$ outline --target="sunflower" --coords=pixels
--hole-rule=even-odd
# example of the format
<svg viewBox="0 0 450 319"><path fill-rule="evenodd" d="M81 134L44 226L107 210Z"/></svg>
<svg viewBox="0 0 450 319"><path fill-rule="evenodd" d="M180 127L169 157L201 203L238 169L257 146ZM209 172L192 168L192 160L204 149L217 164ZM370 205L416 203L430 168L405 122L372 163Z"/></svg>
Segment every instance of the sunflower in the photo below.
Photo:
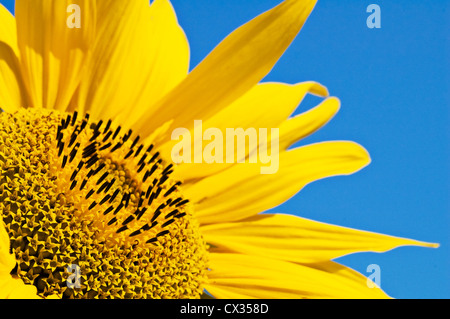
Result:
<svg viewBox="0 0 450 319"><path fill-rule="evenodd" d="M189 72L189 46L169 0L108 1L104 0L16 0L15 17L0 5L0 155L0 213L0 298L198 298L207 293L217 298L382 298L388 296L378 287L370 289L364 276L331 260L344 255L364 251L383 252L402 245L436 246L431 244L321 223L289 215L261 213L284 202L309 183L326 177L352 174L369 164L370 158L365 149L353 142L324 142L293 149L288 147L326 124L339 109L339 99L328 96L327 88L313 81L290 85L282 83L260 83L297 35L315 5L315 1L287 0L237 29L221 42L193 71ZM203 163L174 165L171 161L171 132L180 126L192 130L194 121L202 119L207 127L259 127L279 129L279 171L275 174L260 174L261 164ZM307 93L324 97L320 105L295 117L289 117Z"/></svg>

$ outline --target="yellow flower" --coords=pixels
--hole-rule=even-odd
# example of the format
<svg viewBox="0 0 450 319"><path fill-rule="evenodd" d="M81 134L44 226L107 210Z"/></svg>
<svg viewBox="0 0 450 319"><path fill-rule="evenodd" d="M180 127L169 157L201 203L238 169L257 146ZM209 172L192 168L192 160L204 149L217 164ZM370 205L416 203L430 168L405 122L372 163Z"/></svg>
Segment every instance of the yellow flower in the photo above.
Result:
<svg viewBox="0 0 450 319"><path fill-rule="evenodd" d="M217 298L375 298L387 297L381 289L368 287L364 276L331 260L360 250L382 252L403 245L435 246L430 244L325 224L287 215L259 213L281 204L310 182L330 176L352 174L367 165L371 160L364 148L352 142L326 142L289 150L289 146L324 126L339 109L339 100L328 96L327 89L313 81L291 85L280 83L259 83L268 73L298 33L315 5L315 1L287 0L234 31L198 66L188 74L189 47L169 0L144 1L68 0L16 0L16 18L0 5L0 108L0 195L0 298L62 297L73 298L198 298L205 290ZM279 128L280 168L276 174L260 175L260 164L170 164L171 132L178 127L193 129L194 120L205 120L205 128L250 127ZM293 118L288 118L308 92L326 98L318 107Z"/></svg>

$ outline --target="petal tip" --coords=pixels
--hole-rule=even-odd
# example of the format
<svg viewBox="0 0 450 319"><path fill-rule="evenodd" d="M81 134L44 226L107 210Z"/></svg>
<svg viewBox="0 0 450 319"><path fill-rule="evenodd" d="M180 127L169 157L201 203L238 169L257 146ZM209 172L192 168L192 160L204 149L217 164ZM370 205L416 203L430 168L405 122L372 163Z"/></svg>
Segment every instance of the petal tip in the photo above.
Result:
<svg viewBox="0 0 450 319"><path fill-rule="evenodd" d="M309 93L322 97L329 97L330 95L330 94L327 88L323 85L319 83L315 82L311 82L311 86L309 90Z"/></svg>
<svg viewBox="0 0 450 319"><path fill-rule="evenodd" d="M424 247L431 248L435 248L435 249L440 247L440 244L438 243L429 243L425 242L420 244Z"/></svg>
<svg viewBox="0 0 450 319"><path fill-rule="evenodd" d="M324 102L326 102L328 107L332 109L333 113L335 114L340 110L341 106L341 100L338 98L334 96L330 96L332 97L328 97Z"/></svg>
<svg viewBox="0 0 450 319"><path fill-rule="evenodd" d="M348 142L353 145L351 146L354 148L353 155L359 158L364 164L362 167L362 168L370 164L372 161L370 154L367 150L366 148L365 148L361 145L355 142Z"/></svg>

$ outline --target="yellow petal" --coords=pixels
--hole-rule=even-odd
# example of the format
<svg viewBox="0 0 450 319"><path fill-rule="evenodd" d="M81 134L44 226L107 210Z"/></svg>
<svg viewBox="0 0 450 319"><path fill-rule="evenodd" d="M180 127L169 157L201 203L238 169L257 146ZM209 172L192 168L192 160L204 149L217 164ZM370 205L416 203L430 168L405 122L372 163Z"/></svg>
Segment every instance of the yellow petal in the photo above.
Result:
<svg viewBox="0 0 450 319"><path fill-rule="evenodd" d="M211 128L219 129L225 138L227 128L255 128L259 139L259 128L271 129L279 127L294 111L307 93L313 93L325 96L328 94L327 89L319 84L314 82L306 82L293 85L281 83L264 83L256 85L241 97L203 123L203 132ZM176 171L176 176L182 180L196 179L213 174L219 171L223 170L232 165L226 163L225 152L221 163L191 163L188 165L180 165ZM160 149L162 154L165 158L170 160L171 150L178 141L172 141L167 143ZM203 141L192 138L192 145ZM255 148L246 150L245 156L256 149ZM203 153L204 147L198 150ZM200 135L199 138L202 139L204 135ZM191 132L191 136L194 136L194 132ZM203 147L207 144L203 142ZM196 149L192 146L192 150Z"/></svg>
<svg viewBox="0 0 450 319"><path fill-rule="evenodd" d="M241 289L240 291L236 291L236 289L230 289L226 286L222 287L223 286L208 284L204 285L206 289L214 298L221 299L256 299L255 297L251 296L251 292L246 291L245 289ZM273 297L269 297L270 299L274 299ZM212 291L213 293L210 292Z"/></svg>
<svg viewBox="0 0 450 319"><path fill-rule="evenodd" d="M285 150L294 143L314 133L328 123L338 111L340 107L340 100L334 97L330 97L314 108L308 111L298 115L282 123L280 127L280 137L279 144L280 150Z"/></svg>
<svg viewBox="0 0 450 319"><path fill-rule="evenodd" d="M133 127L134 123L152 109L154 104L158 101L185 78L189 72L190 54L189 44L185 34L178 22L177 17L171 3L167 0L154 0L150 8L150 32L145 40L149 46L145 52L146 63L149 63L150 70L141 69L140 72L147 72L146 77L142 83L135 83L136 101L128 105L121 114L121 123L126 127Z"/></svg>
<svg viewBox="0 0 450 319"><path fill-rule="evenodd" d="M3 220L0 220L0 274L5 273L9 274L15 266L16 263L15 258L9 251L10 249L10 240L8 235L4 226Z"/></svg>
<svg viewBox="0 0 450 319"><path fill-rule="evenodd" d="M364 298L375 299L388 297L379 287L369 288L365 277L350 269L332 262L326 262L319 265L308 266L291 263L259 256L221 253L210 253L210 262L209 283L205 285L206 290L219 299L231 296L238 298L241 296L245 298L249 296L254 298L269 299L319 298L360 299Z"/></svg>
<svg viewBox="0 0 450 319"><path fill-rule="evenodd" d="M279 171L274 174L261 174L261 164L237 164L229 169L190 185L185 185L184 193L195 205L196 217L204 224L232 221L243 219L279 205L293 196L307 184L326 177L352 174L369 164L370 158L366 150L358 144L351 142L324 142L310 145L281 153L279 157ZM276 163L276 156L272 160Z"/></svg>
<svg viewBox="0 0 450 319"><path fill-rule="evenodd" d="M135 120L148 111L157 100L187 75L189 64L189 47L185 36L178 24L173 9L168 1L164 0L155 1L150 7L149 1L141 0L134 1L118 1L100 2L98 21L98 33L91 61L88 68L88 73L80 87L78 99L81 110L89 111L94 118L115 118L120 115L122 125L131 126Z"/></svg>
<svg viewBox="0 0 450 319"><path fill-rule="evenodd" d="M17 57L18 50L17 46L16 23L14 18L8 10L0 4L0 86L0 109L9 112L14 112L20 107L26 105L26 94L21 77L20 72L19 61Z"/></svg>
<svg viewBox="0 0 450 319"><path fill-rule="evenodd" d="M298 33L315 5L316 1L308 0L303 1L287 0L276 7L259 16L236 30L219 44L189 75L186 79L157 104L157 109L137 122L135 128L144 136L148 136L158 127L170 119L176 117L169 131L179 127L192 128L194 119L205 120L237 99L259 82L267 75ZM166 141L170 139L170 135L161 138Z"/></svg>
<svg viewBox="0 0 450 319"><path fill-rule="evenodd" d="M18 43L20 54L23 78L29 93L31 101L33 107L65 110L80 81L82 72L95 31L95 1L87 0L61 0L55 1L33 0L16 0L16 18L18 34ZM75 24L80 20L80 25Z"/></svg>
<svg viewBox="0 0 450 319"><path fill-rule="evenodd" d="M353 253L366 251L379 252L384 252L400 246L411 245L437 247L435 245L408 239L395 237L322 223L290 215L274 214L276 215L260 215L235 223L222 223L203 226L202 233L206 241L223 251L247 254L251 254L298 263L315 263L329 260Z"/></svg>
<svg viewBox="0 0 450 319"><path fill-rule="evenodd" d="M27 299L38 298L37 293L36 287L29 285L25 285L23 281L10 275L11 270L13 269L16 263L15 259L13 255L9 253L10 241L9 237L6 231L2 220L0 220L0 299Z"/></svg>
<svg viewBox="0 0 450 319"><path fill-rule="evenodd" d="M308 93L316 92L320 92L321 96L328 96L327 89L319 84L314 82L304 82L295 85L291 85L283 83L262 83L255 86L240 98L204 122L204 128L212 127L221 129L224 132L226 128L233 127L241 127L246 128L250 127L259 128L274 128L279 126L292 114L303 99Z"/></svg>
<svg viewBox="0 0 450 319"><path fill-rule="evenodd" d="M1 24L0 31L0 42L3 42L9 45L13 49L14 53L18 53L17 43L17 39L16 24L14 16L0 3L0 26Z"/></svg>
<svg viewBox="0 0 450 319"><path fill-rule="evenodd" d="M8 274L0 273L0 299L40 299L37 294L37 290L35 286L30 285L26 285L21 279L15 278Z"/></svg>

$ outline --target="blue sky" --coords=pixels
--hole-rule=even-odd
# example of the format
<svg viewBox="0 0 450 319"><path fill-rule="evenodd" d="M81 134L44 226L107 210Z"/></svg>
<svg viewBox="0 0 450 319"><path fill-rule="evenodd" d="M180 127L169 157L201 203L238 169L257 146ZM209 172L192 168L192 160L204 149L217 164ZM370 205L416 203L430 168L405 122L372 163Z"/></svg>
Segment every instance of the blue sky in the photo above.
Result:
<svg viewBox="0 0 450 319"><path fill-rule="evenodd" d="M292 83L313 80L327 85L331 94L341 99L342 107L335 119L319 132L298 144L302 145L327 140L353 140L367 148L373 161L369 167L352 176L330 178L309 185L290 201L274 209L273 212L293 213L307 218L340 225L442 244L438 249L411 247L399 248L384 254L362 253L341 258L337 260L367 275L367 265L378 264L381 269L381 287L394 298L450 298L449 253L449 131L448 127L449 83L449 2L444 0L426 1L381 1L321 0L318 4L299 36L265 80ZM278 4L280 0L172 0L180 21L190 41L192 66L196 65L232 30L264 11ZM366 26L367 6L374 3L381 7L381 29L370 29ZM320 102L319 98L309 97L299 106L299 113ZM7 8L12 8L13 1L0 0Z"/></svg>

